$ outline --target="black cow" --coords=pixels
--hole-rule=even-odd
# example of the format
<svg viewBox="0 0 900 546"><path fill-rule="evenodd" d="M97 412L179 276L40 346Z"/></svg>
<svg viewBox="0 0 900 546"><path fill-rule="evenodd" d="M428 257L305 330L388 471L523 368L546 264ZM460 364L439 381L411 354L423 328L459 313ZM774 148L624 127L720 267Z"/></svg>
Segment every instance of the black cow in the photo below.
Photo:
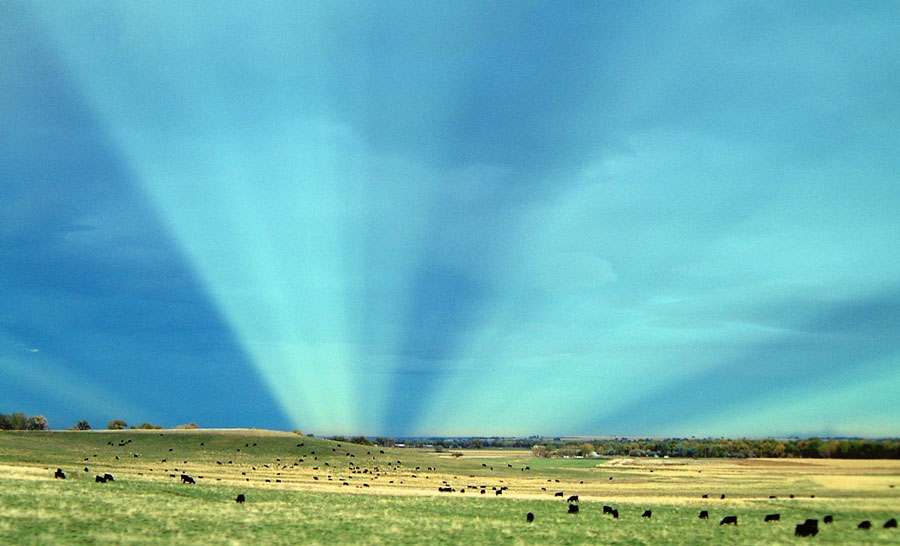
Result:
<svg viewBox="0 0 900 546"><path fill-rule="evenodd" d="M560 491L554 494L555 497L564 497L564 492Z"/></svg>
<svg viewBox="0 0 900 546"><path fill-rule="evenodd" d="M55 471L54 478L57 479L66 479L67 477L64 471L60 468L59 468Z"/></svg>
<svg viewBox="0 0 900 546"><path fill-rule="evenodd" d="M497 496L502 495L502 489L497 489L495 495Z"/></svg>
<svg viewBox="0 0 900 546"><path fill-rule="evenodd" d="M699 515L698 518L701 519L708 519L709 515L707 510L702 510Z"/></svg>
<svg viewBox="0 0 900 546"><path fill-rule="evenodd" d="M619 518L619 514L617 509L613 509L611 513L611 514L614 519L618 519Z"/></svg>
<svg viewBox="0 0 900 546"><path fill-rule="evenodd" d="M804 523L798 524L795 528L795 536L805 537L808 536L815 536L818 532L818 520L814 519L807 519Z"/></svg>
<svg viewBox="0 0 900 546"><path fill-rule="evenodd" d="M571 495L567 500L567 502L578 502L579 500L579 499L578 495Z"/></svg>
<svg viewBox="0 0 900 546"><path fill-rule="evenodd" d="M823 523L826 524L831 524L833 521L833 516L831 515L825 515L823 519Z"/></svg>
<svg viewBox="0 0 900 546"><path fill-rule="evenodd" d="M708 494L704 494L700 496L702 497L700 498L706 499L708 498Z"/></svg>
<svg viewBox="0 0 900 546"><path fill-rule="evenodd" d="M776 513L777 514L769 514L764 516L764 522L780 521L780 514Z"/></svg>
<svg viewBox="0 0 900 546"><path fill-rule="evenodd" d="M181 474L180 478L183 484L196 484L194 478L186 474Z"/></svg>
<svg viewBox="0 0 900 546"><path fill-rule="evenodd" d="M604 505L602 509L602 513L605 515L606 514L611 514L613 510L613 508L612 507L608 505Z"/></svg>
<svg viewBox="0 0 900 546"><path fill-rule="evenodd" d="M244 494L238 494L235 500L236 503L242 504L244 503L246 499Z"/></svg>
<svg viewBox="0 0 900 546"><path fill-rule="evenodd" d="M440 492L445 492L450 493L454 492L454 489L450 487L439 487L438 490Z"/></svg>
<svg viewBox="0 0 900 546"><path fill-rule="evenodd" d="M107 481L104 476L96 475L95 478L95 483L106 483Z"/></svg>
<svg viewBox="0 0 900 546"><path fill-rule="evenodd" d="M579 513L579 506L576 504L569 504L568 509L568 513L571 514L575 514Z"/></svg>
<svg viewBox="0 0 900 546"><path fill-rule="evenodd" d="M102 476L104 477L106 481L115 481L115 479L113 475L109 473L106 473Z"/></svg>
<svg viewBox="0 0 900 546"><path fill-rule="evenodd" d="M857 527L858 529L867 530L871 528L871 522L867 520L863 520Z"/></svg>
<svg viewBox="0 0 900 546"><path fill-rule="evenodd" d="M894 518L892 518L886 522L883 526L883 528L887 529L888 528L897 528L897 520Z"/></svg>
<svg viewBox="0 0 900 546"><path fill-rule="evenodd" d="M720 499L725 499L725 494L721 494Z"/></svg>
<svg viewBox="0 0 900 546"><path fill-rule="evenodd" d="M534 520L534 514L531 512L530 512L526 514L526 520L528 523L532 523Z"/></svg>
<svg viewBox="0 0 900 546"><path fill-rule="evenodd" d="M647 509L642 513L641 517L650 519L652 515L652 513L650 509Z"/></svg>
<svg viewBox="0 0 900 546"><path fill-rule="evenodd" d="M737 525L737 516L731 515L732 516L727 516L723 518L720 522L720 525L724 525L728 524Z"/></svg>

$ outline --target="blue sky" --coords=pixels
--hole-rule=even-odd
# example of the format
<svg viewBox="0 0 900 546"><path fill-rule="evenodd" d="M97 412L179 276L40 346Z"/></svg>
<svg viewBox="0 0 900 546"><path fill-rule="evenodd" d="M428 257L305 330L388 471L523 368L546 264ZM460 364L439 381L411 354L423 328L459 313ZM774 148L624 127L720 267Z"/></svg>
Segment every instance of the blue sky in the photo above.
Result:
<svg viewBox="0 0 900 546"><path fill-rule="evenodd" d="M641 2L336 2L38 3L0 3L0 403L0 411L43 413L57 429L87 420L268 427L321 433L488 435L545 434L748 436L803 434L882 436L900 431L900 98L900 7L897 3Z"/></svg>

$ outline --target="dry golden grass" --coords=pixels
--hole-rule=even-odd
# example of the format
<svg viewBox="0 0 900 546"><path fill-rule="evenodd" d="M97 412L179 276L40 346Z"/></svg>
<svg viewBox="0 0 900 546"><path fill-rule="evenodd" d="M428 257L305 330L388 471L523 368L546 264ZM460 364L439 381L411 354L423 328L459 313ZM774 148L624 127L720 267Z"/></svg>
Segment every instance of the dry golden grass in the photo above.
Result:
<svg viewBox="0 0 900 546"><path fill-rule="evenodd" d="M657 543L704 544L773 544L793 540L791 523L833 512L837 522L816 539L823 543L889 543L898 537L887 529L857 534L854 521L870 519L875 523L900 515L900 461L649 459L535 459L526 451L465 450L461 457L421 450L368 447L266 431L128 431L113 432L0 434L0 498L7 518L0 521L0 542L166 543L185 542L246 543L245 531L255 540L279 543L493 543L499 540L527 544L607 542L625 544ZM706 508L713 518L736 513L743 521L739 529L727 531L714 524L698 525L696 514ZM565 503L553 494L579 494L583 512L575 519L565 514ZM624 517L614 525L600 513L601 504L619 505ZM100 509L133 526L124 530L104 525L104 517L91 514ZM762 525L762 514L782 512L785 525ZM523 529L521 520L527 511L536 512L542 525ZM116 484L94 484L94 474L115 473ZM63 467L71 477L64 482L52 478L56 466ZM241 508L232 501L238 491L254 501ZM183 472L198 478L195 486L181 484L177 478ZM653 524L638 517L643 508L654 508ZM456 489L452 494L437 492L445 483ZM494 489L508 488L498 497Z"/></svg>

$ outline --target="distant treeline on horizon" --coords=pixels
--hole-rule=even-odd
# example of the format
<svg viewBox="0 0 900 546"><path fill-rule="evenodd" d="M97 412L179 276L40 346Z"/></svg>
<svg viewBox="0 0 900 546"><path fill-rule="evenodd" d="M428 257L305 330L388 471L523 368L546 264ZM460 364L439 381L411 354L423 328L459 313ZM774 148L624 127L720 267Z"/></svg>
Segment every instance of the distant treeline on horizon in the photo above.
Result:
<svg viewBox="0 0 900 546"><path fill-rule="evenodd" d="M332 436L331 440L367 445L433 449L440 452L456 449L530 449L534 456L543 458L558 457L581 458L634 457L739 458L790 458L795 457L851 459L900 459L900 439L825 438L751 439L702 438L636 439L632 438L576 439L557 437L409 437L403 438L358 436L354 437ZM0 430L50 430L49 421L41 415L27 416L22 412L6 414L0 413ZM122 430L128 428L126 421L115 419L106 424L108 430ZM79 421L68 430L92 430L88 421ZM130 429L161 429L164 427L144 422ZM198 424L192 423L179 425L175 429L198 429Z"/></svg>
<svg viewBox="0 0 900 546"><path fill-rule="evenodd" d="M599 458L619 456L647 457L730 458L788 458L792 457L866 459L900 459L900 439L821 438L759 439L690 438L650 439L637 439L623 438L582 440L538 437L516 438L383 438L368 439L360 437L349 439L337 435L331 439L360 443L366 441L380 445L428 448L439 450L497 448L530 449L535 457L574 457Z"/></svg>

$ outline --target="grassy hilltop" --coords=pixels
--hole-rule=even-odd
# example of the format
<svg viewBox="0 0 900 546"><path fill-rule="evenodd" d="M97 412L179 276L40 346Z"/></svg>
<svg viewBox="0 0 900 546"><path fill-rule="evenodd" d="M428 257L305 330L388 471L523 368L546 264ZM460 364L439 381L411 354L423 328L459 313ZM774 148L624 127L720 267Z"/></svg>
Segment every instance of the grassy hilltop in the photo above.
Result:
<svg viewBox="0 0 900 546"><path fill-rule="evenodd" d="M779 544L803 540L792 536L795 523L833 513L836 523L824 526L813 540L823 544L890 544L900 540L898 530L880 528L887 519L900 516L900 486L900 461L620 459L538 459L523 451L466 450L460 458L450 453L356 445L263 430L114 431L6 432L0 434L0 543L38 544L101 543L158 544L168 543L291 544L387 543L636 544ZM567 503L553 494L560 491L580 496L580 514L567 514ZM738 515L738 527L719 527L718 522L724 515ZM604 503L619 508L619 521L601 514ZM95 483L96 474L114 473L115 483ZM781 513L781 523L762 523L764 514ZM874 523L871 531L858 531L855 525L866 518ZM194 477L197 485L181 484L182 472ZM57 467L68 473L66 481L52 478ZM702 508L710 512L709 522L696 518ZM233 501L240 492L248 499L242 506ZM646 508L654 512L650 521L639 516ZM524 522L527 511L536 515L534 524ZM452 487L453 493L439 493L438 487Z"/></svg>

